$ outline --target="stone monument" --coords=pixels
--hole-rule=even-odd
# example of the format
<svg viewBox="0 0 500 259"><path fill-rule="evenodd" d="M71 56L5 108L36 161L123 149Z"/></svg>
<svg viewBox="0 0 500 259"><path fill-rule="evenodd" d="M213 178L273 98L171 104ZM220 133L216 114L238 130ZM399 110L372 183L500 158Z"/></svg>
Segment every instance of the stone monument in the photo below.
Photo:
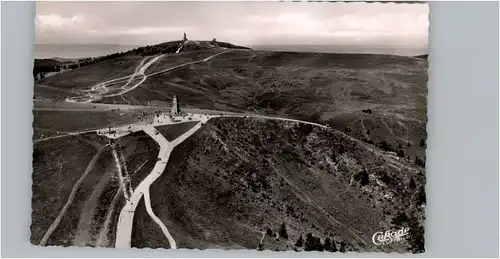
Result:
<svg viewBox="0 0 500 259"><path fill-rule="evenodd" d="M172 101L171 112L169 113L173 116L177 116L181 114L181 112L179 106L179 101L177 96L175 95Z"/></svg>

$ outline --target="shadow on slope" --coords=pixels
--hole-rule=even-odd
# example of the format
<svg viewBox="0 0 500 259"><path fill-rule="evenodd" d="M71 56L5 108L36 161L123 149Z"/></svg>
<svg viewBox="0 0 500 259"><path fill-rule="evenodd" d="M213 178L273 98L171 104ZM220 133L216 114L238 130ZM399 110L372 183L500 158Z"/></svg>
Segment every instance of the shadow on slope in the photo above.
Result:
<svg viewBox="0 0 500 259"><path fill-rule="evenodd" d="M169 141L173 141L174 140L193 127L199 122L196 121L194 122L187 122L183 123L159 126L155 128Z"/></svg>

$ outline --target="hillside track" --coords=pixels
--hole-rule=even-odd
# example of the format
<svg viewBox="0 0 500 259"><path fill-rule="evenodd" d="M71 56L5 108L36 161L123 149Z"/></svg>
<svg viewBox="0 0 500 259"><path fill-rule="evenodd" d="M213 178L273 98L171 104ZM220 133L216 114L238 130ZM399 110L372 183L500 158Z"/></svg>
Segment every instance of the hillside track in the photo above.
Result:
<svg viewBox="0 0 500 259"><path fill-rule="evenodd" d="M98 84L92 87L88 90L82 92L83 95L72 97L66 99L67 102L90 103L100 99L118 96L122 96L127 93L135 89L145 82L148 77L168 72L173 70L191 65L210 61L212 59L220 55L230 52L235 50L231 49L229 50L225 50L200 60L180 64L176 66L152 73L146 75L146 70L154 64L156 65L160 59L168 54L162 54L152 57L147 57L143 59L135 69L134 73L130 75L112 79Z"/></svg>
<svg viewBox="0 0 500 259"><path fill-rule="evenodd" d="M78 189L80 185L93 168L95 164L99 158L106 148L102 146L94 156L81 176L78 180L73 187L71 192L65 205L60 211L58 215L54 221L44 235L41 240L39 244L40 246L44 246L50 236L53 232L58 226L62 218L65 214L67 210L72 203Z"/></svg>

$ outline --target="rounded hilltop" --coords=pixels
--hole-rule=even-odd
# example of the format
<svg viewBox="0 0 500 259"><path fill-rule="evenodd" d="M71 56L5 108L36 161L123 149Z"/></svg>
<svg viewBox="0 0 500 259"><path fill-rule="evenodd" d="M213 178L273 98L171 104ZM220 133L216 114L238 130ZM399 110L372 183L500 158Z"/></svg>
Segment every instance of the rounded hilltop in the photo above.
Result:
<svg viewBox="0 0 500 259"><path fill-rule="evenodd" d="M109 60L114 60L134 56L151 56L163 54L175 54L185 52L204 50L231 49L252 49L244 46L239 46L226 42L217 41L214 37L211 41L201 41L188 39L185 32L181 40L165 42L159 44L153 45L142 46L128 51L116 53L98 57L83 57L76 60L62 60L58 58L46 59L35 59L35 64L33 72L34 79L39 83L45 78L47 73L56 72L61 72L86 66Z"/></svg>
<svg viewBox="0 0 500 259"><path fill-rule="evenodd" d="M226 49L251 49L243 46L239 46L226 42L219 42L214 38L210 41L196 40L192 40L188 38L186 33L184 32L182 40L165 42L155 45L150 45L137 48L129 51L123 54L144 55L142 56L161 54L173 53L177 53L209 49L223 48Z"/></svg>

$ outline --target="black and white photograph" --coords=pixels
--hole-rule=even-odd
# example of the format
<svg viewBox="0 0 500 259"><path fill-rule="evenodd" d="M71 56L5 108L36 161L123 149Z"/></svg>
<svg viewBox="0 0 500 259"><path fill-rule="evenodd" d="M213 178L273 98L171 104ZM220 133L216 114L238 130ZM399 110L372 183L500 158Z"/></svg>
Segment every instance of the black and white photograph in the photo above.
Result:
<svg viewBox="0 0 500 259"><path fill-rule="evenodd" d="M429 5L423 2L386 2L199 1L117 2L83 1L57 2L36 2L33 80L33 158L30 241L34 246L240 250L338 253L371 252L423 253L426 198L426 149Z"/></svg>

